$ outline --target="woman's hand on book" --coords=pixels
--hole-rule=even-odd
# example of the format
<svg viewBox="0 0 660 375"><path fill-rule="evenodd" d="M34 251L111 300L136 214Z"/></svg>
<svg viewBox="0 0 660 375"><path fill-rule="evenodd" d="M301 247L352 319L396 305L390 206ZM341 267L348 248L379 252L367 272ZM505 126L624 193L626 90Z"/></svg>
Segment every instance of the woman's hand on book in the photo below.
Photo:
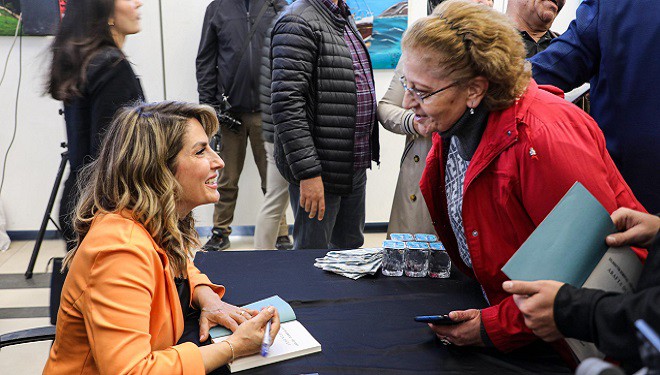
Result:
<svg viewBox="0 0 660 375"><path fill-rule="evenodd" d="M194 290L196 292L206 291L200 287L208 288L211 293L204 298L199 297L199 307L201 311L199 320L200 332L200 342L207 341L210 328L219 325L223 326L232 331L236 331L240 324L245 322L258 314L256 310L241 308L225 302L221 300L219 296L211 291L207 286L199 286Z"/></svg>
<svg viewBox="0 0 660 375"><path fill-rule="evenodd" d="M274 341L280 327L280 321L278 311L271 306L262 310L257 315L238 326L235 332L227 339L232 343L235 353L235 357L238 358L256 353L260 350L264 335L267 322L272 319L270 331L271 343Z"/></svg>

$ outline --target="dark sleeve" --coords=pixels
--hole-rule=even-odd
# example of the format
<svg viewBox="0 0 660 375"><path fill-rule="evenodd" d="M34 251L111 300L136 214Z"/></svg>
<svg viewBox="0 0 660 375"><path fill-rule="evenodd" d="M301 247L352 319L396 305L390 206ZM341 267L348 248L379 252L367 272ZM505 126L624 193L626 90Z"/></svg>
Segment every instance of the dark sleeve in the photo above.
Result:
<svg viewBox="0 0 660 375"><path fill-rule="evenodd" d="M555 300L554 309L554 316L559 331L565 336L595 343L599 350L617 360L639 359L638 344L634 322L638 319L643 319L660 333L660 285L652 287L630 294L619 294L590 289L580 289L566 284L560 288Z"/></svg>
<svg viewBox="0 0 660 375"><path fill-rule="evenodd" d="M595 74L599 64L601 54L598 38L599 27L598 23L599 11L598 0L584 0L578 7L576 17L571 23L567 31L559 37L553 40L548 48L530 59L533 67L533 78L540 84L550 84L558 87L567 92L589 81Z"/></svg>
<svg viewBox="0 0 660 375"><path fill-rule="evenodd" d="M90 131L93 137L90 151L92 156L97 157L100 146L102 137L118 109L124 106L132 104L137 101L144 100L142 90L140 84L131 67L129 62L125 58L109 65L106 70L102 70L102 75L89 81L90 108L91 118Z"/></svg>
<svg viewBox="0 0 660 375"><path fill-rule="evenodd" d="M315 177L321 175L322 169L313 140L306 110L310 104L312 87L312 75L315 68L316 45L314 32L308 24L302 18L295 16L285 16L277 22L272 33L271 50L272 59L271 106L272 114L275 130L275 138L282 144L288 165L295 179L299 181Z"/></svg>
<svg viewBox="0 0 660 375"><path fill-rule="evenodd" d="M274 142L273 136L274 132L273 122L271 112L271 72L270 45L272 28L269 28L267 32L261 52L262 52L261 60L259 90L260 105L262 116L262 134L265 141L270 143Z"/></svg>
<svg viewBox="0 0 660 375"><path fill-rule="evenodd" d="M223 92L224 88L219 87L221 80L218 78L220 73L217 68L218 44L217 36L218 30L213 19L217 8L217 1L212 1L207 8L203 21L202 32L196 62L196 68L197 88L199 96L199 102L202 104L208 104L217 108L220 104L217 98L217 94L219 90Z"/></svg>

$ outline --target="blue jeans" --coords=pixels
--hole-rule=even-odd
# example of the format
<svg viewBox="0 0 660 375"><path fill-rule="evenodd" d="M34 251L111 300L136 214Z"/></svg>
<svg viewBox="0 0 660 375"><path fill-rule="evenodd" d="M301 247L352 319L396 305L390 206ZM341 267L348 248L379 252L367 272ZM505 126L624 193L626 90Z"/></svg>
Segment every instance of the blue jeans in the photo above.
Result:
<svg viewBox="0 0 660 375"><path fill-rule="evenodd" d="M289 188L290 198L295 220L293 229L294 249L347 249L358 248L363 245L364 241L366 182L366 169L361 169L354 172L353 183L353 190L348 196L341 196L325 192L325 202L326 210L323 220L319 221L318 218L309 219L309 215L300 205L300 189L298 185L290 184Z"/></svg>

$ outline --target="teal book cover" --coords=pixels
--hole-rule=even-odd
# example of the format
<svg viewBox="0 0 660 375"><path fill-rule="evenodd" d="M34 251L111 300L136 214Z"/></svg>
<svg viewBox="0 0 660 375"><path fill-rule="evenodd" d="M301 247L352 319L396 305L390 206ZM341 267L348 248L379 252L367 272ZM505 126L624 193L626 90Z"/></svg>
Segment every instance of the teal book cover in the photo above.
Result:
<svg viewBox="0 0 660 375"><path fill-rule="evenodd" d="M276 295L244 306L242 307L245 308L261 311L261 309L270 306L272 306L276 308L279 314L281 323L297 320L295 314L291 306L279 296ZM220 326L216 326L210 329L210 336L214 339L220 337L231 335L232 333L229 329Z"/></svg>
<svg viewBox="0 0 660 375"><path fill-rule="evenodd" d="M549 279L567 283L580 288L608 249L604 239L616 230L608 212L582 184L577 181L501 270L512 280L532 281Z"/></svg>

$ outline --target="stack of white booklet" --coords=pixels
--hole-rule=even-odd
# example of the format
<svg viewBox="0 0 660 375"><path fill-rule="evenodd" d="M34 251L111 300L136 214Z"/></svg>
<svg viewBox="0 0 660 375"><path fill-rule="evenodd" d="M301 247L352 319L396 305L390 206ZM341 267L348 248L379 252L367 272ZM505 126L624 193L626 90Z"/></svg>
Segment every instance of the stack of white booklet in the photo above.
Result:
<svg viewBox="0 0 660 375"><path fill-rule="evenodd" d="M266 299L262 300L243 306L243 307L260 311L263 307L274 306L278 311L281 323L280 329L266 357L257 354L250 356L237 359L228 365L229 369L233 373L310 354L321 351L321 345L305 328L301 323L296 320L295 314L290 305L278 296L273 296ZM210 329L210 334L214 342L220 342L226 340L232 334L229 330L223 327L216 326Z"/></svg>
<svg viewBox="0 0 660 375"><path fill-rule="evenodd" d="M314 265L318 268L328 271L333 272L352 279L357 279L368 274L373 275L377 272L382 262L382 248L364 248L358 249L338 251L331 251L327 253L325 257L316 259Z"/></svg>

